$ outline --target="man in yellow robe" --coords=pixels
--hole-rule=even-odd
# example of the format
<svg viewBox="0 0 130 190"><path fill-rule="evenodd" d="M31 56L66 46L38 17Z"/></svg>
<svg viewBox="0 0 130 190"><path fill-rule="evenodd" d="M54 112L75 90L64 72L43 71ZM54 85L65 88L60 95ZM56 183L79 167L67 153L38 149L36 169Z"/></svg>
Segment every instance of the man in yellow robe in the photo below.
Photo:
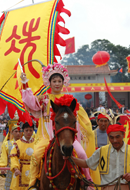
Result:
<svg viewBox="0 0 130 190"><path fill-rule="evenodd" d="M12 148L10 156L11 160L11 170L13 173L13 175L11 183L10 190L27 190L29 186L30 176L30 165L31 157L33 153L34 145L34 138L32 138L33 131L34 129L34 125L30 126L27 122L23 124L22 128L24 133L23 137L13 144L13 148Z"/></svg>
<svg viewBox="0 0 130 190"><path fill-rule="evenodd" d="M19 140L21 135L20 128L18 124L14 124L12 127L11 132L10 132L13 138L10 140L4 141L2 145L2 151L0 159L0 167L10 167L10 157L9 157L11 150L13 146L13 143L18 140ZM9 190L10 188L11 181L12 177L12 173L9 169L7 172L6 179L5 183L4 190ZM1 170L1 172L3 175L6 171L5 170Z"/></svg>

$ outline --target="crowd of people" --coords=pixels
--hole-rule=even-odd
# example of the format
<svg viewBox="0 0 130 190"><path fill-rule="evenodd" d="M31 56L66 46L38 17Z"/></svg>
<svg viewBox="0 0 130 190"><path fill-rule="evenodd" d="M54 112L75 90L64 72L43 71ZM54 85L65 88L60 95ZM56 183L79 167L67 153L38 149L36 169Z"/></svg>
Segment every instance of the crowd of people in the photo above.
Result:
<svg viewBox="0 0 130 190"><path fill-rule="evenodd" d="M125 115L128 115L129 117L130 113L130 112L126 111L128 110L127 106L126 108L124 104L123 104L121 109L120 109L116 107L112 108L113 107L110 108L106 107L101 104L98 106L100 107L94 108L95 107L91 108L86 107L85 109L89 117L92 117L95 112L99 111L106 114L110 114L110 109L115 116L122 114Z"/></svg>
<svg viewBox="0 0 130 190"><path fill-rule="evenodd" d="M55 63L54 65L49 65L42 69L44 85L51 87L51 94L39 95L38 97L34 96L28 85L28 80L25 73L20 74L23 86L22 95L22 99L26 108L35 118L39 118L37 134L34 133L34 125L32 122L31 126L28 122L22 123L13 123L9 126L9 130L3 142L0 160L0 168L7 167L11 168L6 175L5 190L25 190L29 189L36 190L37 182L41 177L41 164L48 146L49 142L51 142L55 136L54 123L51 116L52 111L50 107L50 102L53 101L58 106L60 105L56 102L62 102L63 107L68 99L69 101L69 95L65 95L61 93L63 85L68 86L69 84L69 78L67 69L63 65ZM101 104L97 110L91 111L91 114L87 113L79 103L75 113L75 109L72 114L75 114L77 121L74 125L76 128L77 134L73 144L77 157L71 156L72 160L80 167L81 167L84 175L88 180L100 185L103 185L101 190L114 190L115 183L120 181L121 185L121 189L129 190L130 174L130 166L129 162L130 158L130 147L123 140L125 132L124 126L118 121L118 123L114 121L114 114L118 115L119 114L117 110L113 111L110 109L105 109ZM58 189L62 189L61 187L62 183L58 182L58 188L53 184L53 180L50 180L51 188ZM65 113L62 119L67 120L69 114ZM124 105L120 111L123 114L125 114L125 109ZM63 155L64 160L69 158ZM0 172L5 174L5 169ZM89 190L94 188L92 187L88 187ZM64 127L68 129L68 125Z"/></svg>
<svg viewBox="0 0 130 190"><path fill-rule="evenodd" d="M1 128L5 129L9 120L10 120L10 118L8 114L1 114L0 117L0 129L3 129Z"/></svg>

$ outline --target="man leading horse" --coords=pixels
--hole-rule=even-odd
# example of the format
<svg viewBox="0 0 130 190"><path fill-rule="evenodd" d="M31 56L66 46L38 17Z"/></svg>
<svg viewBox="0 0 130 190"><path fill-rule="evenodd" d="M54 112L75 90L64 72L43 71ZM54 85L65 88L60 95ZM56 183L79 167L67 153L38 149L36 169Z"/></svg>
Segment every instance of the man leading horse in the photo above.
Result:
<svg viewBox="0 0 130 190"><path fill-rule="evenodd" d="M110 184L113 180L119 177L121 177L121 190L129 190L130 176L130 145L125 144L123 140L125 132L124 125L115 124L113 125L109 125L107 129L107 132L109 140L111 144L109 144L98 149L97 149L91 157L85 160L72 157L72 158L75 163L76 164L81 167L88 167L94 170L99 166L99 168L101 176L101 183L102 185L107 184L106 187L102 187L102 190L114 190L115 184L117 182L116 180L114 184Z"/></svg>

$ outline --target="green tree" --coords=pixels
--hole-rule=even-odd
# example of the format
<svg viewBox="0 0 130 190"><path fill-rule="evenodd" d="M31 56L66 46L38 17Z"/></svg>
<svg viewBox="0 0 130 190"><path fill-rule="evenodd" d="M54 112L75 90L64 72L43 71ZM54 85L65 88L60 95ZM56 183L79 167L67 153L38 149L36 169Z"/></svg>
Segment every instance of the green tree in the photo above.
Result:
<svg viewBox="0 0 130 190"><path fill-rule="evenodd" d="M91 44L91 48L87 45L82 46L76 53L68 55L68 56L63 59L61 63L63 64L70 65L90 65L95 64L92 62L92 58L95 53L99 51L107 51L110 55L110 59L108 63L111 70L118 70L121 68L123 69L123 73L118 73L114 76L112 77L112 81L115 82L129 82L130 80L130 74L128 74L127 70L128 70L126 58L130 53L130 47L128 48L119 45L115 45L109 41L105 39L101 40L102 39L100 39L93 41Z"/></svg>

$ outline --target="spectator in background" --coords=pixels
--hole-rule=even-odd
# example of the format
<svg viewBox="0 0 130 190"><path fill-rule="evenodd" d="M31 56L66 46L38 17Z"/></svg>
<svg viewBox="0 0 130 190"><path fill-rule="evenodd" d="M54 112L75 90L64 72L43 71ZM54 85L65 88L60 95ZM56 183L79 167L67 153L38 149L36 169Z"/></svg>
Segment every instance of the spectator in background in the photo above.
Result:
<svg viewBox="0 0 130 190"><path fill-rule="evenodd" d="M107 135L106 130L109 125L109 121L110 117L107 115L103 114L99 114L97 120L98 127L97 127L95 131L94 129L95 139L95 144L96 148L100 148L100 147L108 144L109 142Z"/></svg>
<svg viewBox="0 0 130 190"><path fill-rule="evenodd" d="M115 110L115 114L120 115L122 113L120 113L118 108Z"/></svg>
<svg viewBox="0 0 130 190"><path fill-rule="evenodd" d="M130 114L127 110L127 108L125 108L124 111L124 115L130 116Z"/></svg>
<svg viewBox="0 0 130 190"><path fill-rule="evenodd" d="M125 106L124 104L123 104L121 109L120 110L121 114L124 114Z"/></svg>
<svg viewBox="0 0 130 190"><path fill-rule="evenodd" d="M4 120L4 124L7 124L8 123L7 119L4 118L3 122Z"/></svg>
<svg viewBox="0 0 130 190"><path fill-rule="evenodd" d="M105 107L105 113L108 114L109 114L109 108L107 107Z"/></svg>
<svg viewBox="0 0 130 190"><path fill-rule="evenodd" d="M6 122L5 124L3 120L1 120L0 127L4 129L6 126Z"/></svg>
<svg viewBox="0 0 130 190"><path fill-rule="evenodd" d="M94 119L90 119L92 126L92 130L95 130L97 127L98 126L96 120Z"/></svg>
<svg viewBox="0 0 130 190"><path fill-rule="evenodd" d="M91 115L90 108L86 107L85 110L87 113L89 118Z"/></svg>
<svg viewBox="0 0 130 190"><path fill-rule="evenodd" d="M3 120L3 115L4 114L0 115L0 119Z"/></svg>
<svg viewBox="0 0 130 190"><path fill-rule="evenodd" d="M97 111L104 112L105 112L105 109L102 105L101 103L97 109Z"/></svg>

